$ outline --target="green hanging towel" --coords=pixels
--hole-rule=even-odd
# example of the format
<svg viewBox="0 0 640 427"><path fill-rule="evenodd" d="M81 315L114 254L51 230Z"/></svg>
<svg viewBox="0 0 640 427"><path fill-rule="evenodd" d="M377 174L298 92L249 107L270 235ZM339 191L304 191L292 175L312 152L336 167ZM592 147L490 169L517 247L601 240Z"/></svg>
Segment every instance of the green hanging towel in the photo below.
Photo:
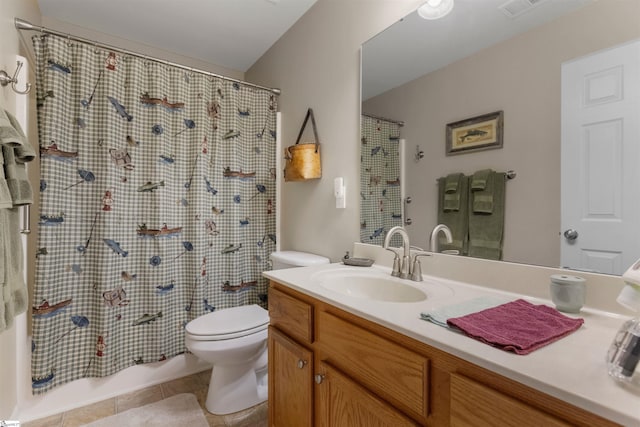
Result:
<svg viewBox="0 0 640 427"><path fill-rule="evenodd" d="M469 210L469 256L488 259L498 260L502 260L502 254L505 208L505 173L501 172L493 172L491 179L487 181L487 186L491 182L492 200L493 207L491 213L480 212L476 212L473 208Z"/></svg>
<svg viewBox="0 0 640 427"><path fill-rule="evenodd" d="M438 223L447 225L451 231L453 240L451 244L447 243L439 234L439 250L458 250L460 255L466 255L468 242L468 192L469 178L460 173L458 190L459 200L459 210L451 210L445 209L445 198L446 177L438 178L438 213L437 217Z"/></svg>
<svg viewBox="0 0 640 427"><path fill-rule="evenodd" d="M482 213L491 214L493 211L493 181L496 173L489 169L485 169L475 173L471 179L472 182L471 189L472 211L476 213Z"/></svg>
<svg viewBox="0 0 640 427"><path fill-rule="evenodd" d="M485 190L487 183L488 178L493 171L492 169L484 169L475 172L472 177L470 187L472 191Z"/></svg>
<svg viewBox="0 0 640 427"><path fill-rule="evenodd" d="M460 181L462 180L462 173L453 173L448 175L445 179L444 188L444 197L443 208L445 212L452 211L460 211L461 192L462 193Z"/></svg>

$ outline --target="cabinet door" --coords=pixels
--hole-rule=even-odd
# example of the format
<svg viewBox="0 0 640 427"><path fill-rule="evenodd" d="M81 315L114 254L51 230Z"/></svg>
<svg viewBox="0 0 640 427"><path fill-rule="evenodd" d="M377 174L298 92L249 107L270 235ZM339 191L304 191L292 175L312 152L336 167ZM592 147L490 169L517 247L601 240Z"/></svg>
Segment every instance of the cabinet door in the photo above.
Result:
<svg viewBox="0 0 640 427"><path fill-rule="evenodd" d="M502 426L525 427L537 427L541 426L550 427L568 427L568 424L546 413L479 383L455 374L451 374L451 390L450 427L485 427Z"/></svg>
<svg viewBox="0 0 640 427"><path fill-rule="evenodd" d="M428 414L428 404L430 397L428 392L429 376L429 362L427 358L386 339L371 331L357 326L328 312L317 311L317 341L323 351L323 359L353 378L394 406L416 419L426 421Z"/></svg>
<svg viewBox="0 0 640 427"><path fill-rule="evenodd" d="M271 427L299 427L312 426L313 414L313 353L295 342L273 327L269 327L268 349L269 353L268 363L269 367L269 423Z"/></svg>
<svg viewBox="0 0 640 427"><path fill-rule="evenodd" d="M335 369L321 361L316 381L317 393L317 407L316 426L321 427L354 427L358 426L375 427L401 427L418 425L382 400Z"/></svg>

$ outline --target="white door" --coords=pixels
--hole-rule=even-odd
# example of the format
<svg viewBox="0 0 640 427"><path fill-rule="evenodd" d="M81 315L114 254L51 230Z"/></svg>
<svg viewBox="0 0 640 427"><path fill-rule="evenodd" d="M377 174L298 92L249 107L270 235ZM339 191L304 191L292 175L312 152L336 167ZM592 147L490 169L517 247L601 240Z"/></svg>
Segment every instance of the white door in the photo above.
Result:
<svg viewBox="0 0 640 427"><path fill-rule="evenodd" d="M569 62L562 64L562 84L561 213L561 265L566 267L619 275L640 257L640 39Z"/></svg>

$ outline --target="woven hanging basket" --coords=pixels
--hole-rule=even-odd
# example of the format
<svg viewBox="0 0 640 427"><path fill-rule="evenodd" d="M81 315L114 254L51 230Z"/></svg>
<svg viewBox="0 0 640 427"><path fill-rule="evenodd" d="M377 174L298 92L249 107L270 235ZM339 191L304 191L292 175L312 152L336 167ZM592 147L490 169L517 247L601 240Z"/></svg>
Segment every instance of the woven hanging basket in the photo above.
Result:
<svg viewBox="0 0 640 427"><path fill-rule="evenodd" d="M284 175L285 181L303 181L307 180L318 179L322 177L320 150L320 145L317 133L315 121L312 109L308 109L307 113L295 145L291 145L285 149L285 158L286 162L285 166ZM316 143L299 143L301 137L307 122L310 117L311 119L315 139Z"/></svg>

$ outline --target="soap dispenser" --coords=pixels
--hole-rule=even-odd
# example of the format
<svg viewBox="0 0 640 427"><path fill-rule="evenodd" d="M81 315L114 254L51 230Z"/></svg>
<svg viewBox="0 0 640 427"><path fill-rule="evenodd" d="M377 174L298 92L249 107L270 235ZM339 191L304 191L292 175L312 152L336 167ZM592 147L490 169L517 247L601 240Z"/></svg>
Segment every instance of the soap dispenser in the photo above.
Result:
<svg viewBox="0 0 640 427"><path fill-rule="evenodd" d="M608 371L612 377L622 382L634 384L640 388L640 369L639 365L640 357L640 318L636 317L625 322L616 335L607 355ZM622 277L625 282L625 286L620 293L617 299L618 303L636 312L640 312L640 260L638 260L624 273Z"/></svg>

